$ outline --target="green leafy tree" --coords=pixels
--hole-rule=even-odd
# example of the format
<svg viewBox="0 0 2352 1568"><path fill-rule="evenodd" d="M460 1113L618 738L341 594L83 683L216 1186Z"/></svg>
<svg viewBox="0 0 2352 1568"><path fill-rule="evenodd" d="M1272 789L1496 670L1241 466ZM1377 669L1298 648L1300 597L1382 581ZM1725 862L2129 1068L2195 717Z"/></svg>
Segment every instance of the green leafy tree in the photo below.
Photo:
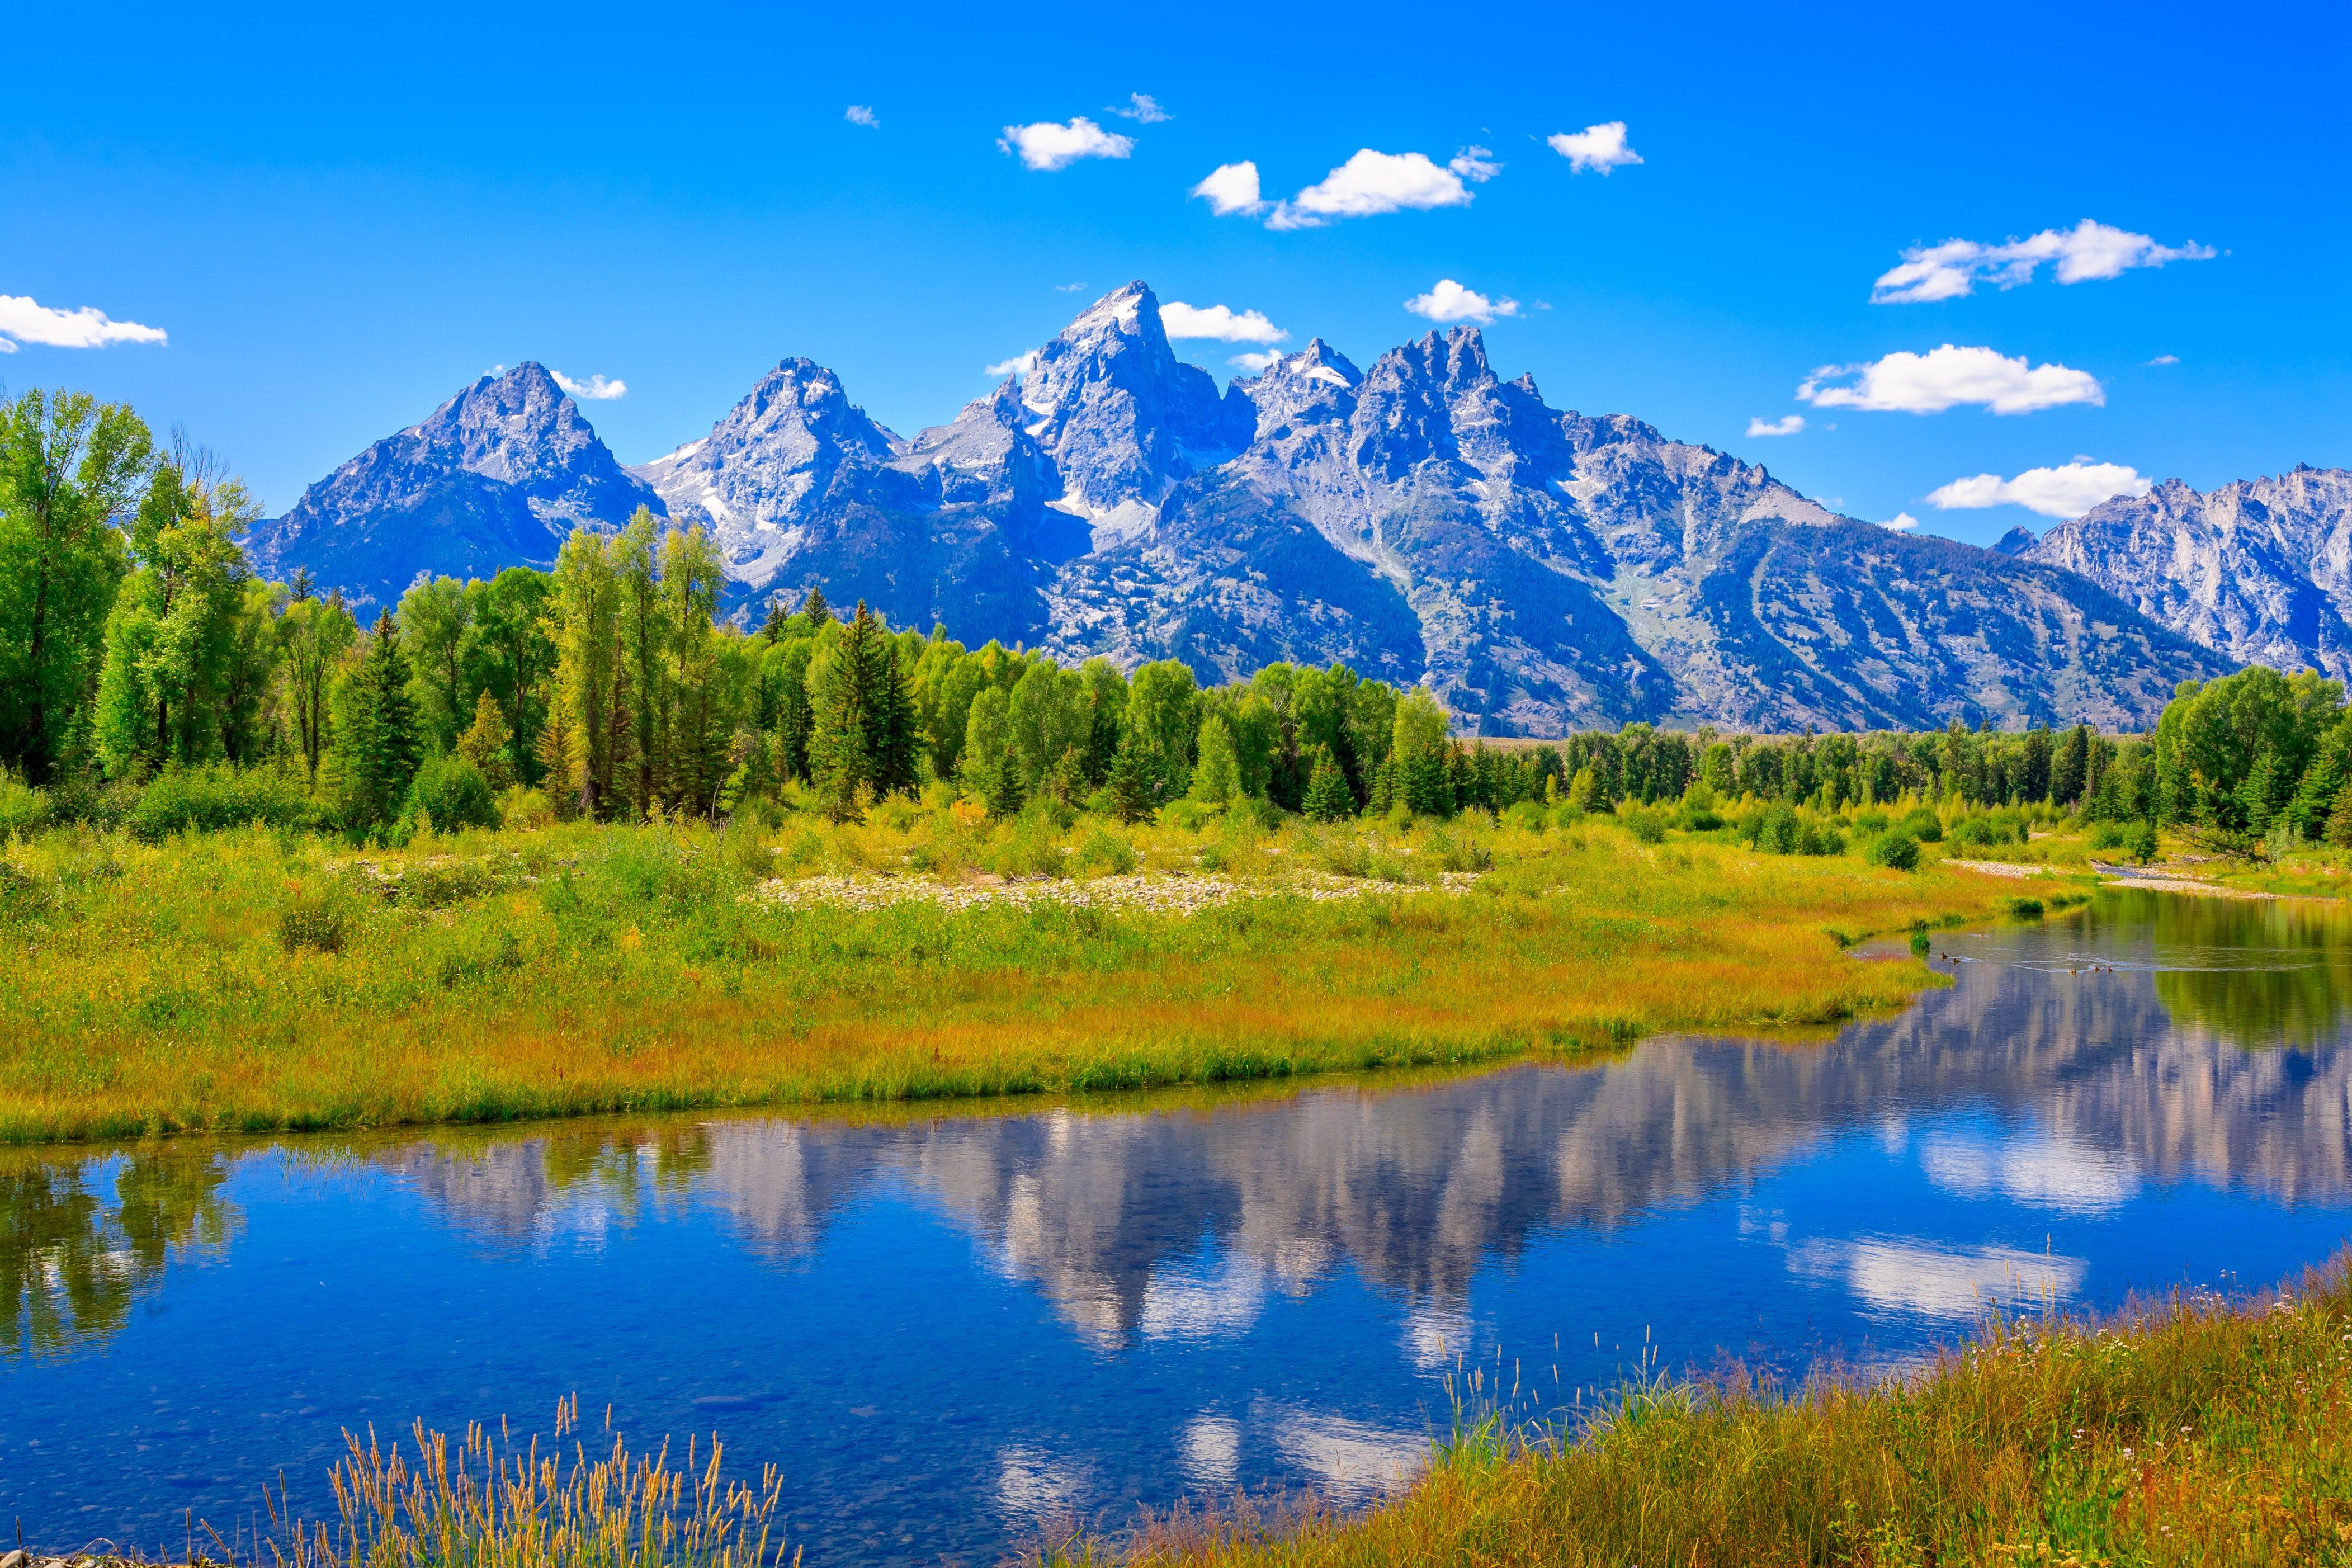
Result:
<svg viewBox="0 0 2352 1568"><path fill-rule="evenodd" d="M173 763L194 764L208 759L218 735L214 715L227 670L236 615L242 606L247 574L235 534L251 523L260 511L240 482L225 477L201 454L184 447L152 469L147 491L134 515L128 545L136 567L121 589L109 616L97 700L96 747L108 773L118 776Z"/></svg>
<svg viewBox="0 0 2352 1568"><path fill-rule="evenodd" d="M358 637L357 626L339 594L325 600L303 595L289 605L278 623L280 664L284 677L287 721L313 787L331 731L330 699L335 672Z"/></svg>
<svg viewBox="0 0 2352 1568"><path fill-rule="evenodd" d="M453 577L445 576L416 583L403 595L396 613L404 648L413 671L413 700L427 749L446 752L470 720L471 700L464 680L474 631L471 603L464 584Z"/></svg>
<svg viewBox="0 0 2352 1568"><path fill-rule="evenodd" d="M1227 806L1243 798L1244 789L1231 727L1223 717L1213 713L1202 722L1196 744L1196 760L1187 796L1208 805Z"/></svg>
<svg viewBox="0 0 2352 1568"><path fill-rule="evenodd" d="M1066 671L1049 658L1040 658L1024 673L1009 695L1008 719L1011 737L1023 773L1024 790L1034 795L1047 775L1065 752L1085 742L1087 728L1083 684L1076 675Z"/></svg>
<svg viewBox="0 0 2352 1568"><path fill-rule="evenodd" d="M663 784L661 770L668 715L667 666L671 625L663 605L659 570L660 528L648 509L640 505L630 522L613 541L622 661L621 690L625 690L627 727L614 738L632 762L630 804L634 816L642 821L657 803Z"/></svg>
<svg viewBox="0 0 2352 1568"><path fill-rule="evenodd" d="M368 639L362 657L335 688L333 754L341 815L346 830L360 835L391 822L403 805L424 752L410 689L412 672L403 651L398 626L389 612L381 615Z"/></svg>
<svg viewBox="0 0 2352 1568"><path fill-rule="evenodd" d="M467 679L468 689L489 692L500 706L512 740L509 747L519 784L540 784L539 736L548 721L547 700L550 678L556 667L557 652L550 629L555 575L524 567L508 567L488 581L468 582L466 591L473 629Z"/></svg>
<svg viewBox="0 0 2352 1568"><path fill-rule="evenodd" d="M558 660L548 729L562 733L537 748L550 790L575 795L581 816L609 818L620 805L616 782L625 745L626 683L619 649L621 587L613 541L585 529L574 531L561 550L555 570L551 616Z"/></svg>
<svg viewBox="0 0 2352 1568"><path fill-rule="evenodd" d="M716 812L719 794L733 765L730 753L735 724L732 687L713 619L724 578L723 561L706 530L694 527L671 531L664 542L661 587L670 641L663 676L671 693L667 773L673 800L706 816Z"/></svg>
<svg viewBox="0 0 2352 1568"><path fill-rule="evenodd" d="M1171 659L1142 665L1130 679L1126 718L1127 728L1141 745L1154 774L1154 795L1163 801L1183 796L1190 786L1192 765L1192 751L1201 724L1199 687L1189 667Z"/></svg>
<svg viewBox="0 0 2352 1568"><path fill-rule="evenodd" d="M0 405L0 761L36 785L47 783L59 761L63 742L94 693L105 624L127 564L122 533L114 524L137 496L152 461L152 439L128 405L102 405L85 394L35 390Z"/></svg>

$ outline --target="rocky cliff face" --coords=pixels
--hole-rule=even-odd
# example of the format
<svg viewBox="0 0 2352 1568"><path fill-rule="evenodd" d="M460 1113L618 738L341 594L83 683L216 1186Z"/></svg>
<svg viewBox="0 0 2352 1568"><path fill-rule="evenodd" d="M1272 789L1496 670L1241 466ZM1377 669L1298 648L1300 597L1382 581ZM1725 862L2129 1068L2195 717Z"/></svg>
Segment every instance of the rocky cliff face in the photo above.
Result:
<svg viewBox="0 0 2352 1568"><path fill-rule="evenodd" d="M509 565L549 566L574 526L618 527L642 504L664 514L660 494L625 472L544 367L527 363L467 387L422 423L378 442L309 489L288 514L256 526L245 546L257 570L276 576L306 566L322 586L339 586L360 604L393 604L418 575L486 577Z"/></svg>
<svg viewBox="0 0 2352 1568"><path fill-rule="evenodd" d="M2170 629L2223 653L2233 666L2258 662L2286 669L2315 668L2337 679L2352 678L2352 470L2300 468L2276 478L2238 481L2201 495L2176 479L2138 498L2117 497L2046 532L2025 557L2080 574Z"/></svg>
<svg viewBox="0 0 2352 1568"><path fill-rule="evenodd" d="M1107 296L950 423L904 440L866 417L828 370L786 360L701 439L616 479L714 532L736 582L731 603L752 608L821 586L833 603L867 601L896 623L1044 647L1061 658L1182 658L1208 679L1244 675L1270 659L1344 660L1369 675L1430 684L1470 731L1533 734L1637 720L1780 728L2075 721L2136 727L2151 721L2177 679L2222 673L2225 662L2066 569L1839 518L1755 468L1621 416L1593 417L1548 407L1530 378L1499 379L1475 329L1431 334L1359 368L1318 340L1224 390L1171 353L1151 290L1137 282ZM323 516L364 533L376 581L460 569L433 508L436 486L462 484L501 502L507 532L474 528L465 571L553 557L557 468L535 462L519 481L427 434L497 382L479 384L428 421L347 464L273 528L271 568L303 562L324 582L347 581ZM609 482L567 514L612 522L621 493ZM408 562L379 565L406 531L418 540ZM567 401L562 416L609 462Z"/></svg>

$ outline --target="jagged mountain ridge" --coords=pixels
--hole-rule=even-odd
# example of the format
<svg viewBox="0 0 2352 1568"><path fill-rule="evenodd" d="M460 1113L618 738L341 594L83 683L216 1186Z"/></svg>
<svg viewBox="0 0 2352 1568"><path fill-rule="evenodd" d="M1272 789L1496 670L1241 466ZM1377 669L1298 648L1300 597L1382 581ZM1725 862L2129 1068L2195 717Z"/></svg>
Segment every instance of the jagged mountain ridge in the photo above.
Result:
<svg viewBox="0 0 2352 1568"><path fill-rule="evenodd" d="M866 416L830 370L787 359L702 438L626 474L674 519L709 525L735 578L730 602L747 610L820 586L835 604L866 599L896 623L1042 647L1064 659L1182 658L1205 679L1244 675L1268 659L1344 660L1370 675L1430 683L1467 730L1533 735L1638 719L1774 729L2076 720L2132 728L2150 722L2178 679L2222 673L2223 662L2064 569L1840 518L1751 466L1622 416L1594 417L1549 408L1529 377L1496 377L1475 328L1431 334L1359 369L1318 339L1224 389L1172 353L1150 289L1138 282L1107 295L950 423L902 438Z"/></svg>
<svg viewBox="0 0 2352 1568"><path fill-rule="evenodd" d="M2202 494L2178 479L2158 485L2143 497L2119 496L2048 531L2024 555L2084 575L2158 623L2226 655L2235 663L2315 668L2336 679L2352 679L2352 471L2300 466L2281 476L2233 482Z"/></svg>
<svg viewBox="0 0 2352 1568"><path fill-rule="evenodd" d="M640 504L666 516L660 493L625 471L544 366L528 362L477 380L419 424L377 442L309 489L287 514L257 524L245 542L248 559L265 574L282 575L305 565L322 586L339 586L357 603L391 605L419 574L486 577L509 565L551 566L562 542L577 525L611 526L625 521Z"/></svg>

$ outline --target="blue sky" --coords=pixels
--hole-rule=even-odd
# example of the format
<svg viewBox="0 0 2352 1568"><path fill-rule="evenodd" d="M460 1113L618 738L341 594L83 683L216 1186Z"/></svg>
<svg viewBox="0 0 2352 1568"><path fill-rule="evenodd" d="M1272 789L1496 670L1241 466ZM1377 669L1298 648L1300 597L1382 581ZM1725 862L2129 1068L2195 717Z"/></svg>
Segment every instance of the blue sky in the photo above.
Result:
<svg viewBox="0 0 2352 1568"><path fill-rule="evenodd" d="M1262 313L1297 346L1320 334L1360 364L1433 325L1404 307L1446 279L1517 310L1486 328L1497 370L1531 373L1554 406L1629 414L1748 459L1850 513L1983 542L2045 517L2015 503L1939 510L1928 498L1951 481L2096 463L2206 487L2307 463L2352 466L2352 117L2340 86L2352 30L2341 7L1803 8L1086 7L236 7L211 19L134 2L91 14L34 7L8 24L17 69L0 105L0 296L5 385L69 384L131 400L160 427L181 424L250 478L273 512L365 443L415 421L485 368L526 358L628 389L582 406L625 462L641 462L700 434L778 358L803 353L839 371L854 400L902 433L941 421L1097 293L1141 277L1165 299ZM1486 148L1450 203L1285 228L1187 195L1217 167L1252 162L1276 215L1361 151L1446 163ZM1874 304L1874 284L1918 246L2043 239L2093 272L2141 247L2057 245L2087 219L2167 249L2216 252L2063 284L2056 256L2006 289L1984 275L2018 253L1981 256L1965 297ZM999 145L1006 129L1087 119L1129 149L1038 170ZM1546 140L1616 122L1639 163L1580 170ZM33 310L97 311L168 338L74 349L37 340L90 333ZM2047 405L2020 413L1884 411L1967 391ZM2064 496L2082 476L1972 492L1973 499ZM1179 345L1224 375L1247 342ZM1944 345L1990 353L1903 364ZM1166 119L1120 117L1142 93ZM1798 391L1823 365L1856 373ZM1795 435L1748 435L1796 415Z"/></svg>

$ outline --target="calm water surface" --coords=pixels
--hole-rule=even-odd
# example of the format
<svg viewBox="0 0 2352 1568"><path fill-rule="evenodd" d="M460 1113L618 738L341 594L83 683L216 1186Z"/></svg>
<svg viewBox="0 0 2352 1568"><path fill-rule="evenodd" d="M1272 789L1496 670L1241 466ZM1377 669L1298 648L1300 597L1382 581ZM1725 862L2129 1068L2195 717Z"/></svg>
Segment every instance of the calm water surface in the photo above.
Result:
<svg viewBox="0 0 2352 1568"><path fill-rule="evenodd" d="M1569 1400L1654 1354L1665 1366L1897 1363L1964 1331L1990 1301L2044 1299L2095 1310L2140 1290L2273 1283L2331 1255L2352 1234L2352 926L2323 909L2126 895L2049 924L1938 938L1954 987L1818 1044L1665 1038L1604 1063L1204 1100L871 1120L751 1115L607 1121L100 1153L0 1153L0 1516L37 1545L181 1544L190 1512L229 1529L282 1474L299 1507L319 1508L342 1428L508 1415L538 1426L567 1391L638 1442L717 1431L743 1463L783 1466L790 1533L815 1564L992 1561L1046 1519L1123 1517L1194 1492L1302 1482L1351 1499L1394 1482L1448 1419L1444 1376L1463 1362L1517 1373L1531 1398Z"/></svg>

